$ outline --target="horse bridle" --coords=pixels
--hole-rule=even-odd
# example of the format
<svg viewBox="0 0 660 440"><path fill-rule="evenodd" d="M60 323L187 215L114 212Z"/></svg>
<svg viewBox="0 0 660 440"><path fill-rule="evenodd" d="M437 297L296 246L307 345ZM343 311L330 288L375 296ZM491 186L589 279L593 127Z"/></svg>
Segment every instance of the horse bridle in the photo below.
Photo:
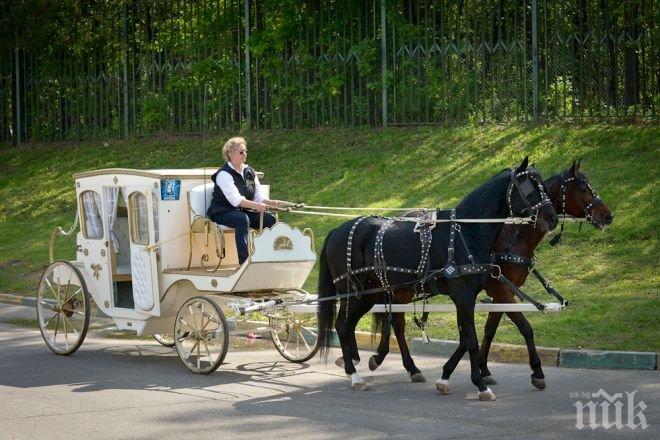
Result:
<svg viewBox="0 0 660 440"><path fill-rule="evenodd" d="M589 223L592 223L593 217L593 209L596 203L602 203L602 199L598 196L597 192L590 186L590 184L585 180L586 185L590 192L592 196L591 202L584 206L582 208L584 212L586 221ZM567 184L570 182L575 181L579 183L577 176L566 178L562 173L561 178L562 181L560 186L561 208L561 212L557 213L565 218L567 214L566 213L566 196Z"/></svg>
<svg viewBox="0 0 660 440"><path fill-rule="evenodd" d="M533 172L528 170L517 173L513 170L511 170L511 181L507 193L507 202L510 216L514 217L512 202L512 195L514 186L517 190L519 195L526 207L522 212L529 211L529 215L535 218L538 211L544 206L552 203L543 188L543 185ZM527 197L535 191L532 181L535 182L540 195L540 201L533 205L529 201ZM523 176L527 176L523 182L518 182L518 177Z"/></svg>

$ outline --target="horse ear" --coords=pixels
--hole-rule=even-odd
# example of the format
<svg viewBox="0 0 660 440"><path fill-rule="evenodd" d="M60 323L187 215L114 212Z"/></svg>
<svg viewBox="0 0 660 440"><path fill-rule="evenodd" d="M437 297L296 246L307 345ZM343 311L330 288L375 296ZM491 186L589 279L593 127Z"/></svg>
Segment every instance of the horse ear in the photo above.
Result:
<svg viewBox="0 0 660 440"><path fill-rule="evenodd" d="M575 177L579 168L579 162L578 162L575 160L574 160L571 166L570 171L570 177Z"/></svg>
<svg viewBox="0 0 660 440"><path fill-rule="evenodd" d="M580 168L581 164L581 158L579 158L577 164L577 170L576 170L577 172Z"/></svg>
<svg viewBox="0 0 660 440"><path fill-rule="evenodd" d="M529 156L526 156L516 171L516 175L517 174L526 170L528 166L529 160Z"/></svg>

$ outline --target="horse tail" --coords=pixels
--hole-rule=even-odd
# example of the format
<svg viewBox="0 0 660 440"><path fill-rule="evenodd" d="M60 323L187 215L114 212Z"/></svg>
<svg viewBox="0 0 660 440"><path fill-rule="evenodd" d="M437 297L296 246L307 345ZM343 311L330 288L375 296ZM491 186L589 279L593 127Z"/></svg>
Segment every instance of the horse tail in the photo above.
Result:
<svg viewBox="0 0 660 440"><path fill-rule="evenodd" d="M335 307L336 299L331 300L321 301L317 305L318 325L319 329L318 342L320 349L320 356L326 360L333 337L333 331L336 315ZM320 256L320 262L318 284L318 298L320 299L332 296L336 294L336 290L328 262L327 253L327 249L332 233L332 231L326 238Z"/></svg>
<svg viewBox="0 0 660 440"><path fill-rule="evenodd" d="M386 314L384 313L373 313L372 316L372 322L371 329L372 335L376 335L381 333L386 318Z"/></svg>

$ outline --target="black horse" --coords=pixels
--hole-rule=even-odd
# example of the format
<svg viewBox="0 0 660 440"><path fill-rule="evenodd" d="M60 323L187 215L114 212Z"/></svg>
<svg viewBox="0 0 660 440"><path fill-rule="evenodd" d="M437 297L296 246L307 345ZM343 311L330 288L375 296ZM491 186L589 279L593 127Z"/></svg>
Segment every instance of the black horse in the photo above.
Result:
<svg viewBox="0 0 660 440"><path fill-rule="evenodd" d="M425 281L429 281L428 273L440 275L431 278L437 290L448 294L456 306L460 340L459 347L443 368L443 377L437 387L447 380L465 351L469 352L471 364L471 380L479 389L478 397L483 400L494 400L495 396L485 384L479 369L478 357L478 344L474 323L475 298L490 276L490 252L502 228L502 223L438 223L431 233L432 238L430 247L426 252L413 223L377 217L362 217L345 223L328 234L321 252L318 295L319 341L323 357L327 356L332 337L333 324L337 331L344 359L352 359L351 353L358 353L354 337L355 328L359 320L374 304L383 302L410 303L417 290L426 286L416 280L415 268L425 265ZM455 219L502 219L508 216L536 215L538 226L545 230L551 230L556 226L557 216L545 193L539 174L525 159L516 170L504 170L463 199L452 214L446 211L438 211L438 219L448 219L453 214ZM385 287L385 292L343 298L337 315L335 308L336 299L323 302L323 298L354 291L376 290ZM344 362L345 373L351 377L353 389L363 390L367 387L351 362ZM411 375L419 373L415 366L405 365Z"/></svg>
<svg viewBox="0 0 660 440"><path fill-rule="evenodd" d="M574 161L570 167L544 181L548 196L560 218L564 215L582 218L602 230L613 222L612 212L590 185L587 177L580 169L580 162ZM492 249L496 262L507 279L517 286L523 286L534 265L534 251L545 236L546 232L535 225L505 225ZM506 312L525 340L529 356L529 363L532 370L531 383L538 389L544 389L546 385L540 359L535 345L532 327L521 312ZM480 370L485 383L489 385L497 383L488 368L487 361L489 350L502 316L503 312L489 312L479 353ZM385 317L382 313L374 314L374 331L382 330L380 342L376 354L369 358L369 368L373 371L379 367L389 351L389 333L383 325ZM495 303L516 303L515 295L507 285L491 277L486 283L485 290ZM392 319L404 366L408 365L415 369L405 338L405 319L403 313L394 313ZM423 375L417 370L411 377L413 381L423 381ZM359 353L352 353L353 362L359 361ZM342 356L335 362L342 366L344 361ZM419 217L420 211L413 211L410 215ZM448 392L448 387L440 387L443 392Z"/></svg>

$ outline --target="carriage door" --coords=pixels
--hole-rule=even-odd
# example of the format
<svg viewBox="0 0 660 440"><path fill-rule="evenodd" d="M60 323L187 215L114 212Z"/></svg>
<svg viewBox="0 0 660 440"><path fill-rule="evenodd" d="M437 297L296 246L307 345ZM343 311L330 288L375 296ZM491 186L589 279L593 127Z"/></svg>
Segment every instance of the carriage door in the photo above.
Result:
<svg viewBox="0 0 660 440"><path fill-rule="evenodd" d="M82 260L84 264L86 273L91 274L91 277L86 278L88 289L99 306L106 302L110 303L112 292L110 253L108 242L108 230L104 221L106 217L101 194L94 190L83 187L79 197L79 213L81 225L82 240L79 244L78 252L82 252Z"/></svg>
<svg viewBox="0 0 660 440"><path fill-rule="evenodd" d="M144 187L128 187L127 189L131 263L132 286L135 309L156 316L160 315L159 289L156 250L148 247L158 241L155 216L157 215L156 208L151 189Z"/></svg>

